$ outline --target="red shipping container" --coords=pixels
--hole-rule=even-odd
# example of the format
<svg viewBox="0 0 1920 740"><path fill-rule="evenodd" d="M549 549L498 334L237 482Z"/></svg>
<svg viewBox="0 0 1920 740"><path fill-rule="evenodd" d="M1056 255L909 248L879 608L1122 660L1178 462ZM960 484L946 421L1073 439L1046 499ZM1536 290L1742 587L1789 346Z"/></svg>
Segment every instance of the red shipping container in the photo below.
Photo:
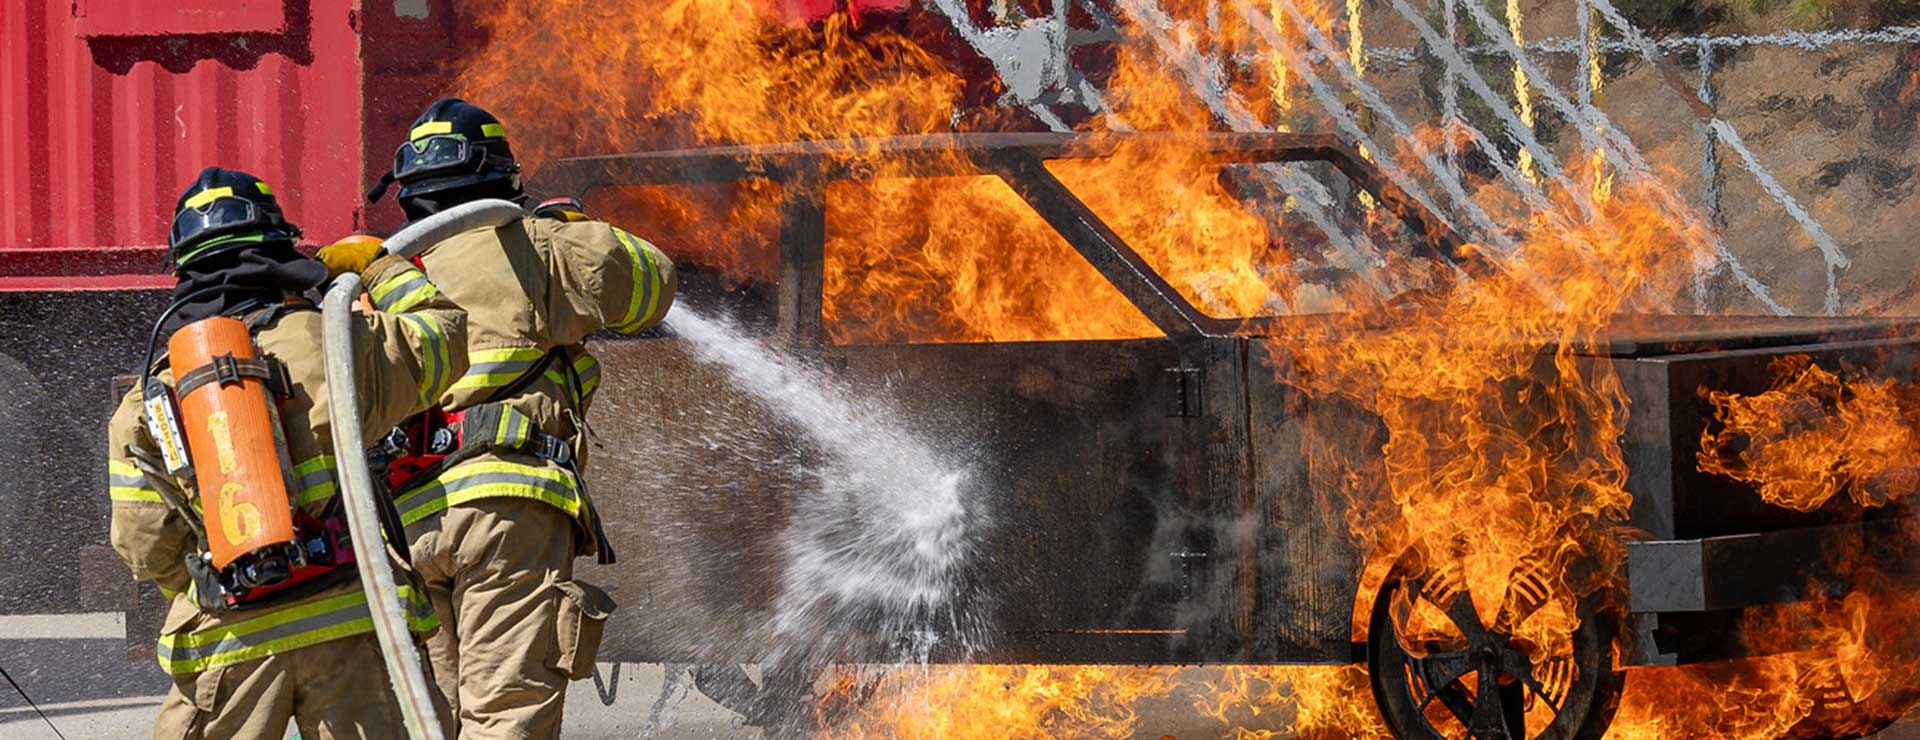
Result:
<svg viewBox="0 0 1920 740"><path fill-rule="evenodd" d="M325 241L367 225L362 193L386 165L408 122L441 90L455 65L456 39L466 36L449 0L395 0L364 4L348 0L0 0L0 160L0 287L0 291L90 290L159 287L171 283L163 274L166 229L179 192L201 167L215 165L252 171L276 187L290 219L304 228L310 241Z"/></svg>

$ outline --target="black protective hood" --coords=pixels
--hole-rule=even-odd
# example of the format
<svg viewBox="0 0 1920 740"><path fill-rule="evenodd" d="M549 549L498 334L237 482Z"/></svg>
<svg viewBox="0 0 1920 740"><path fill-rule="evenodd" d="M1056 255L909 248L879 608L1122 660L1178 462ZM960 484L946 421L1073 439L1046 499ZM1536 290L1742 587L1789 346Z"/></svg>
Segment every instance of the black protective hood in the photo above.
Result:
<svg viewBox="0 0 1920 740"><path fill-rule="evenodd" d="M172 292L175 301L201 290L208 290L205 294L194 297L179 307L160 329L164 336L194 321L215 316L236 315L267 305L282 302L287 294L297 294L322 286L329 275L326 266L297 252L290 241L274 241L260 244L247 249L210 256L179 273L180 281Z"/></svg>
<svg viewBox="0 0 1920 740"><path fill-rule="evenodd" d="M527 197L520 187L517 177L501 177L467 186L446 188L417 194L404 191L397 199L405 214L408 223L418 221L443 210L476 200L489 199L501 199L523 204Z"/></svg>

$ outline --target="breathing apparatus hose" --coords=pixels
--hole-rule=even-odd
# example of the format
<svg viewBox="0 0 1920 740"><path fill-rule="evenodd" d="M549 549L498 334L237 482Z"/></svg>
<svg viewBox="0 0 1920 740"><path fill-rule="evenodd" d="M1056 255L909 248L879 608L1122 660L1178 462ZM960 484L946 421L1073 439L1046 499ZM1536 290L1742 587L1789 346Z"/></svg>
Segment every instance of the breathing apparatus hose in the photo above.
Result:
<svg viewBox="0 0 1920 740"><path fill-rule="evenodd" d="M331 432L347 520L356 551L356 563L389 678L412 740L444 740L432 702L434 689L421 668L398 592L383 539L377 489L366 460L357 392L353 343L353 303L364 288L360 276L349 272L334 280L323 300L325 371L332 411ZM505 200L481 200L452 208L411 224L385 241L384 250L407 258L452 235L480 228L498 228L526 214L520 206ZM408 547L405 541L391 544L395 547Z"/></svg>

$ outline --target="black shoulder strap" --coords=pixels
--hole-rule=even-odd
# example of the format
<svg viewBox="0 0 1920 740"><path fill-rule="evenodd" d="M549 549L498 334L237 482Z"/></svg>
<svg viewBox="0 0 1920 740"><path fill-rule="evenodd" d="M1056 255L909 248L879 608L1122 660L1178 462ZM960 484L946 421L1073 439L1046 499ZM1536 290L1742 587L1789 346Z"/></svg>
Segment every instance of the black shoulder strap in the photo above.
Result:
<svg viewBox="0 0 1920 740"><path fill-rule="evenodd" d="M309 303L301 302L284 302L271 304L249 313L244 320L249 332L257 332L270 326L280 318L289 313L297 311L310 311L319 309Z"/></svg>

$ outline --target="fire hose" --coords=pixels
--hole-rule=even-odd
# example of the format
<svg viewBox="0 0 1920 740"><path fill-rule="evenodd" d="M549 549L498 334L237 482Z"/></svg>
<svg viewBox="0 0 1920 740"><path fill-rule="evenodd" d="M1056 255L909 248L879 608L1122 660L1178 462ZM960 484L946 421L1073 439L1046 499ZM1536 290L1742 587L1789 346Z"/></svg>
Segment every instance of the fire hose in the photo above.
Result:
<svg viewBox="0 0 1920 740"><path fill-rule="evenodd" d="M363 289L360 276L347 272L334 281L323 299L325 370L333 416L331 423L332 438L352 541L357 543L355 560L391 685L412 740L442 740L444 736L432 703L434 687L427 681L416 652L386 549L375 544L383 542L378 496L366 459L355 377L353 337L353 303ZM482 200L456 207L409 225L384 242L387 252L409 258L449 236L475 229L501 226L524 214L522 207L503 200ZM397 542L392 546L406 548L407 542Z"/></svg>

